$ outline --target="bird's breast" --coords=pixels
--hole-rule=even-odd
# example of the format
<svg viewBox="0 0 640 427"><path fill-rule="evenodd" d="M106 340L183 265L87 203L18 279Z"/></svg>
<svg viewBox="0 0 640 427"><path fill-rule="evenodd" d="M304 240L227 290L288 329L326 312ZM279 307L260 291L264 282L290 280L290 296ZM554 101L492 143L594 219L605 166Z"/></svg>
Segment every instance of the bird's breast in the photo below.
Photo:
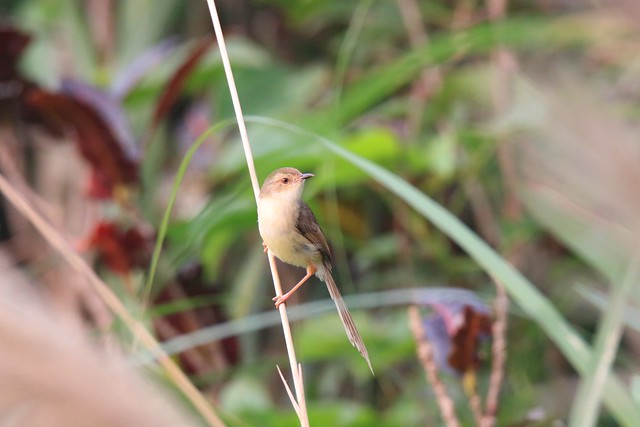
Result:
<svg viewBox="0 0 640 427"><path fill-rule="evenodd" d="M273 198L260 198L258 202L258 221L260 234L264 242L274 255L286 263L302 267L306 267L310 261L306 251L302 249L310 243L298 232L296 227L297 215L297 203L292 203L287 200L271 197Z"/></svg>

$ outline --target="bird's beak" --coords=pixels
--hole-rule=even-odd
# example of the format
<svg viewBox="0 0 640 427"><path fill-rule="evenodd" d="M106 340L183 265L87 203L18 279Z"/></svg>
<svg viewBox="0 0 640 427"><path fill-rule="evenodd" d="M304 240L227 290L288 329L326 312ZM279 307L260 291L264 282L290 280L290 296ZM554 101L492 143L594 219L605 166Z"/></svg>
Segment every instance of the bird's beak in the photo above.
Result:
<svg viewBox="0 0 640 427"><path fill-rule="evenodd" d="M311 173L303 173L301 176L302 179L305 180L309 178L314 177L315 175Z"/></svg>

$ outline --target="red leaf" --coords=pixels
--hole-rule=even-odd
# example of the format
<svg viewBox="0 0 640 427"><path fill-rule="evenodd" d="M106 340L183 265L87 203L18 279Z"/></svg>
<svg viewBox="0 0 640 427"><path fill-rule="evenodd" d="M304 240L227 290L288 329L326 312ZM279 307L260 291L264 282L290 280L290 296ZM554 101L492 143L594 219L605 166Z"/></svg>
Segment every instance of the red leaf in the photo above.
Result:
<svg viewBox="0 0 640 427"><path fill-rule="evenodd" d="M0 82L3 83L21 79L17 70L17 63L22 53L31 41L31 36L10 25L0 25Z"/></svg>
<svg viewBox="0 0 640 427"><path fill-rule="evenodd" d="M124 150L123 146L108 122L98 110L85 102L68 95L52 93L37 88L28 92L25 98L25 106L38 122L54 128L63 129L75 140L82 155L90 164L99 180L105 184L112 194L117 187L127 184L131 184L137 182L137 162Z"/></svg>
<svg viewBox="0 0 640 427"><path fill-rule="evenodd" d="M137 228L133 227L126 229L121 229L116 224L109 222L100 222L95 227L88 240L88 248L96 250L101 261L105 263L108 268L117 273L124 275L128 274L135 268L141 268L146 267L150 251L149 239Z"/></svg>
<svg viewBox="0 0 640 427"><path fill-rule="evenodd" d="M86 194L91 198L97 200L107 200L111 198L113 193L112 189L109 185L100 174L97 173L95 169L92 169L90 175L88 184L86 188Z"/></svg>
<svg viewBox="0 0 640 427"><path fill-rule="evenodd" d="M468 305L464 307L464 320L453 336L452 343L453 344L451 352L448 358L449 365L460 372L465 372L474 371L478 368L480 360L479 355L479 350L480 338L491 335L491 319L488 314L477 311Z"/></svg>
<svg viewBox="0 0 640 427"><path fill-rule="evenodd" d="M128 158L134 159L138 158L138 149L136 141L120 101L111 94L103 91L92 85L80 81L69 79L64 79L61 83L61 88L60 92L86 104L96 110L96 113L103 119Z"/></svg>

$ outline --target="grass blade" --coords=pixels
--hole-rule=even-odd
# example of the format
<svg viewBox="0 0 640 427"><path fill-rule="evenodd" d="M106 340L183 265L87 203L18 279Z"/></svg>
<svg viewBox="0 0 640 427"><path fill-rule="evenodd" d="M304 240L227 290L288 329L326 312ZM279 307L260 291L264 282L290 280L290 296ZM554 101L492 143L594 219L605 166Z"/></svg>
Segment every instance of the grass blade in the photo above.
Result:
<svg viewBox="0 0 640 427"><path fill-rule="evenodd" d="M621 335L624 328L624 319L626 303L633 293L636 287L638 278L638 257L632 260L625 278L614 290L612 297L601 321L595 341L595 346L589 368L583 378L576 394L569 420L569 427L588 427L596 425L604 383L611 371L612 365L616 355Z"/></svg>

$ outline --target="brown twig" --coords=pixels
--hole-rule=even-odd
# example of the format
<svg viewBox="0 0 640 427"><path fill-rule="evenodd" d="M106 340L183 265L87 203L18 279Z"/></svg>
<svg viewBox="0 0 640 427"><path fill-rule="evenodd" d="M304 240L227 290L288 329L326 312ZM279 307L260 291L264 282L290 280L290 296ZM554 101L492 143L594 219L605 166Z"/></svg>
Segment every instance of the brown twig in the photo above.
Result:
<svg viewBox="0 0 640 427"><path fill-rule="evenodd" d="M168 375L211 426L224 427L223 423L203 396L180 369L174 361L165 354L155 339L140 322L135 319L127 310L123 304L111 290L97 275L94 271L77 253L55 228L47 222L19 192L0 174L0 191L13 206L34 226L51 246L56 249L65 260L89 282L108 307L128 326L134 335L138 339L157 357L160 364L166 371Z"/></svg>
<svg viewBox="0 0 640 427"><path fill-rule="evenodd" d="M417 356L424 369L428 381L432 385L441 414L445 423L449 427L458 427L460 423L455 413L455 406L438 374L438 369L433 356L431 345L426 336L419 311L418 307L411 305L408 309L409 323L415 339L417 347Z"/></svg>
<svg viewBox="0 0 640 427"><path fill-rule="evenodd" d="M495 319L492 326L492 367L488 390L485 401L486 427L492 427L495 423L499 402L499 396L504 375L504 371L506 359L506 345L507 315L509 302L507 294L503 286L497 279L493 278L496 288L496 298L494 303Z"/></svg>
<svg viewBox="0 0 640 427"><path fill-rule="evenodd" d="M485 417L482 411L482 404L481 399L479 395L475 386L470 390L468 390L469 394L468 395L469 406L478 427L487 427L484 421Z"/></svg>
<svg viewBox="0 0 640 427"><path fill-rule="evenodd" d="M497 279L493 278L496 288L496 296L494 304L495 318L492 327L492 367L489 385L485 402L485 422L483 427L492 427L495 423L498 408L499 396L504 375L504 369L506 357L506 342L505 337L507 325L508 298L505 289ZM494 78L492 95L494 111L499 114L505 111L508 107L510 95L510 89L509 85L512 80L513 71L516 67L516 60L510 51L503 47L498 46L493 53L493 60L496 66L497 72ZM499 164L504 177L504 181L507 192L504 207L505 216L513 221L522 216L522 207L515 190L516 174L513 158L512 148L504 141L500 141L497 152ZM493 22L502 20L506 15L509 0L486 0L486 7L489 20Z"/></svg>
<svg viewBox="0 0 640 427"><path fill-rule="evenodd" d="M495 319L492 326L492 368L489 385L485 401L486 419L486 427L494 426L498 409L499 396L504 375L504 368L506 357L506 342L505 337L507 325L508 298L504 288L497 279L493 278L496 288L496 298L494 303L495 313ZM493 60L496 65L497 71L493 83L492 97L495 112L499 114L505 111L508 107L510 95L510 83L512 79L513 71L516 67L516 60L512 53L504 47L500 46L493 51ZM513 161L512 147L501 140L498 146L498 159L507 191L504 209L506 217L512 220L520 218L522 214L522 206L516 195L515 185L517 175ZM506 16L508 5L508 0L486 0L486 5L488 17L491 22L501 21Z"/></svg>

